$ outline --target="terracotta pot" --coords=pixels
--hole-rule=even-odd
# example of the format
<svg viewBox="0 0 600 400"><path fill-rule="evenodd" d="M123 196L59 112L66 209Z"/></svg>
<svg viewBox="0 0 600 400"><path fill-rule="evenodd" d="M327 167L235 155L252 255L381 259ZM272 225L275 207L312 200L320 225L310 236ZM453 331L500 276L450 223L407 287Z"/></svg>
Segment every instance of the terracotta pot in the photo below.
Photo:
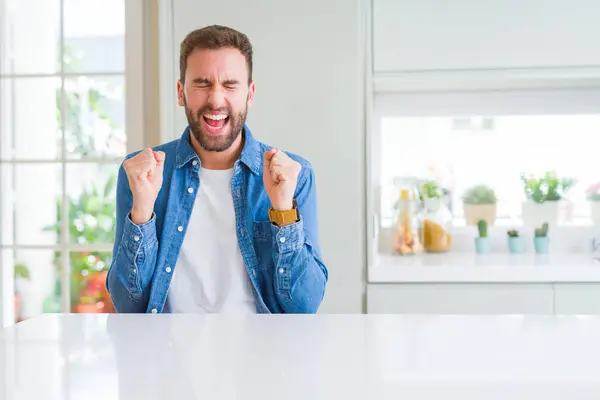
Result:
<svg viewBox="0 0 600 400"><path fill-rule="evenodd" d="M74 308L74 312L77 313L103 313L104 311L105 306L104 302L97 302L99 303L91 304L84 304L80 303L75 305Z"/></svg>
<svg viewBox="0 0 600 400"><path fill-rule="evenodd" d="M495 222L497 214L497 204L464 204L463 206L466 223L468 225L477 225L479 220L485 220L489 226L493 226Z"/></svg>

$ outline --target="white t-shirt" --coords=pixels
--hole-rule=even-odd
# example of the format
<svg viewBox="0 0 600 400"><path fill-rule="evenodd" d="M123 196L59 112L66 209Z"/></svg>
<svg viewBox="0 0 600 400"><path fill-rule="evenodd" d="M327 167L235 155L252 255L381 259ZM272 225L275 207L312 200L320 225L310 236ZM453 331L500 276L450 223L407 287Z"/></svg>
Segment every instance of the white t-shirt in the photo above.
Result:
<svg viewBox="0 0 600 400"><path fill-rule="evenodd" d="M255 303L251 283L242 258L237 236L233 201L230 188L233 170L210 170L200 168L200 185L176 265L168 293L171 313L256 313Z"/></svg>

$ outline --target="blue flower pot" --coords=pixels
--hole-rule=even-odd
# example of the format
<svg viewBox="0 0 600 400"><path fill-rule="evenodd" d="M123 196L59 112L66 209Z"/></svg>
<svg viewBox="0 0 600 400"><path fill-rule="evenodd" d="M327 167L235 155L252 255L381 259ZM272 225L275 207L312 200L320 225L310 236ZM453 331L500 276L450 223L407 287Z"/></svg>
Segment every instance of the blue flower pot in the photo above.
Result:
<svg viewBox="0 0 600 400"><path fill-rule="evenodd" d="M475 240L475 249L477 254L482 254L489 253L491 249L491 244L489 238L485 237L476 237Z"/></svg>
<svg viewBox="0 0 600 400"><path fill-rule="evenodd" d="M547 254L549 251L549 237L545 236L547 237L534 237L534 245L536 253L541 254Z"/></svg>
<svg viewBox="0 0 600 400"><path fill-rule="evenodd" d="M525 238L523 237L509 237L508 240L508 245L510 253L516 254L520 254L525 253L526 249L526 245Z"/></svg>

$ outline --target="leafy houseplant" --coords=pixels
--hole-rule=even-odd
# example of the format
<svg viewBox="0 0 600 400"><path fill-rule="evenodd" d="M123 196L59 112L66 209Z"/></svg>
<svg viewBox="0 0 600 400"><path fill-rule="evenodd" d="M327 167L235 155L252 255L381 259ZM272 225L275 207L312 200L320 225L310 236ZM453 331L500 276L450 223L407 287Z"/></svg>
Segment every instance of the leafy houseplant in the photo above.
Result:
<svg viewBox="0 0 600 400"><path fill-rule="evenodd" d="M423 183L421 187L420 196L422 200L429 199L441 199L443 196L441 189L437 182L432 180L428 180Z"/></svg>
<svg viewBox="0 0 600 400"><path fill-rule="evenodd" d="M479 220L485 220L488 225L494 225L497 213L497 198L494 189L486 185L481 184L470 187L462 196L464 214L467 225L476 225Z"/></svg>
<svg viewBox="0 0 600 400"><path fill-rule="evenodd" d="M508 231L508 245L510 253L525 253L525 243L524 239L517 230L512 229Z"/></svg>
<svg viewBox="0 0 600 400"><path fill-rule="evenodd" d="M103 108L111 98L118 98L118 88L111 88L111 84L102 84L101 80L92 79L87 77L80 77L66 81L63 89L56 89L56 117L59 128L64 132L64 143L69 153L80 157L103 158L110 154L114 143L124 143L124 132L118 130L117 124ZM116 174L112 173L99 187L95 185L85 188L77 198L67 198L68 237L71 242L80 245L89 245L113 243L116 221L115 199L112 194L116 183ZM104 303L104 311L113 311L105 287L103 291L103 302L97 295L91 295L88 286L91 281L97 281L104 285L103 281L111 262L112 253L108 251L77 251L69 253L71 303L77 310L77 305L92 301L96 304ZM79 59L73 47L65 46L62 60L65 71L80 71ZM59 238L61 233L63 199L58 197L56 207L57 223L44 229L56 232ZM57 280L54 293L43 302L51 309L56 310L59 304L61 282ZM60 277L64 263L61 252L54 252L54 264ZM59 147L63 145L61 136L58 143Z"/></svg>
<svg viewBox="0 0 600 400"><path fill-rule="evenodd" d="M534 230L534 246L536 253L540 254L544 254L548 253L549 249L549 240L548 233L549 227L548 223L544 223L541 227Z"/></svg>
<svg viewBox="0 0 600 400"><path fill-rule="evenodd" d="M96 186L85 188L77 199L68 199L69 234L71 241L81 245L104 243L110 243L114 241L114 231L116 223L116 212L114 196L111 196L116 180L116 175L112 174L100 192ZM71 304L75 305L82 302L82 295L89 301L89 294L84 293L90 279L98 277L102 278L107 272L110 265L112 256L111 252L101 251L79 251L69 253L69 258L71 270L70 280ZM60 197L57 201L57 223L46 229L60 233L62 221L62 202ZM62 270L62 252L56 251L54 258L54 264L60 274Z"/></svg>
<svg viewBox="0 0 600 400"><path fill-rule="evenodd" d="M475 238L475 243L476 253L480 254L485 253L490 253L490 244L488 236L487 227L488 229L488 223L484 220L479 220L477 224L479 236Z"/></svg>
<svg viewBox="0 0 600 400"><path fill-rule="evenodd" d="M559 208L559 201L562 200L575 183L575 180L567 177L559 178L554 171L548 171L544 175L537 177L530 175L521 174L521 182L523 186L525 196L527 200L523 204L522 215L525 225L532 226L539 226L546 222L550 225L554 225L558 222Z"/></svg>

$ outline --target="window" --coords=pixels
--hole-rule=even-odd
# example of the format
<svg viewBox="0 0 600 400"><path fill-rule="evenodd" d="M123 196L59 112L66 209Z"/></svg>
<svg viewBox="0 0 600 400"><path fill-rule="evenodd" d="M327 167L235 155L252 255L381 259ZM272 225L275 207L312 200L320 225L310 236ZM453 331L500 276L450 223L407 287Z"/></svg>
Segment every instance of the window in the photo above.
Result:
<svg viewBox="0 0 600 400"><path fill-rule="evenodd" d="M600 89L585 89L477 91L465 92L376 94L374 103L373 176L375 186L375 212L378 217L379 230L390 229L394 218L394 204L398 196L398 182L412 177L417 182L432 180L437 182L446 195L455 231L466 224L462 197L470 187L483 184L493 189L497 198L497 211L495 225L503 227L520 227L529 221L526 192L520 174L538 178L547 173L555 174L559 178L572 178L575 182L564 193L559 205L556 226L561 227L589 226L598 221L593 220L592 202L588 201L588 189L600 182L600 160L597 156L600 132Z"/></svg>
<svg viewBox="0 0 600 400"><path fill-rule="evenodd" d="M104 285L105 274L111 262L115 223L115 186L118 167L127 151L128 134L125 130L126 99L125 94L125 0L82 1L76 0L7 0L1 2L0 45L0 267L13 273L17 320L47 312L112 312ZM3 302L11 300L5 292Z"/></svg>

